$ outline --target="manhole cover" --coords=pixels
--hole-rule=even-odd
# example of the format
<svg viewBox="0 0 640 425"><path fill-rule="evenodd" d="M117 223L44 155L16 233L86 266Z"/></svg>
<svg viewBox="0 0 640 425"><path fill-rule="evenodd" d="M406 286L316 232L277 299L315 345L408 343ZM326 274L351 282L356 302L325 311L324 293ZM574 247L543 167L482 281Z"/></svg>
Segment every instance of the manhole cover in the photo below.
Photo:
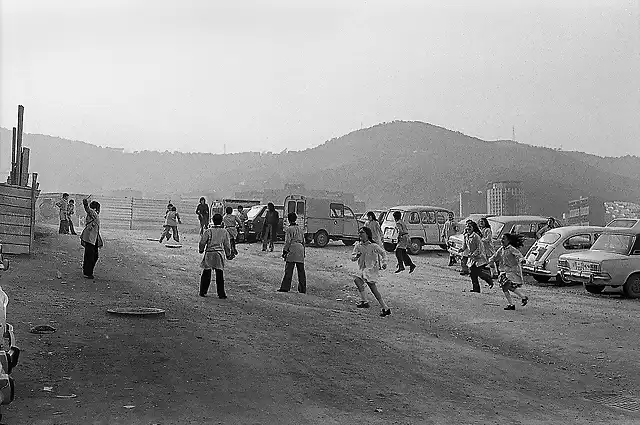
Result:
<svg viewBox="0 0 640 425"><path fill-rule="evenodd" d="M148 238L145 240L152 241L156 241L157 243L158 239L158 238Z"/></svg>
<svg viewBox="0 0 640 425"><path fill-rule="evenodd" d="M165 310L157 308L143 307L122 307L109 309L106 311L111 314L119 315L140 316L162 316L165 314Z"/></svg>
<svg viewBox="0 0 640 425"><path fill-rule="evenodd" d="M584 397L587 399L595 402L600 403L606 406L623 410L628 411L626 412L640 413L640 400L627 396L623 395L611 394L605 394L603 395L595 395Z"/></svg>
<svg viewBox="0 0 640 425"><path fill-rule="evenodd" d="M171 248L181 248L182 246L182 244L165 244L166 247Z"/></svg>
<svg viewBox="0 0 640 425"><path fill-rule="evenodd" d="M39 326L35 326L30 329L30 333L39 334L50 334L56 332L56 330L54 327L47 325L37 325Z"/></svg>

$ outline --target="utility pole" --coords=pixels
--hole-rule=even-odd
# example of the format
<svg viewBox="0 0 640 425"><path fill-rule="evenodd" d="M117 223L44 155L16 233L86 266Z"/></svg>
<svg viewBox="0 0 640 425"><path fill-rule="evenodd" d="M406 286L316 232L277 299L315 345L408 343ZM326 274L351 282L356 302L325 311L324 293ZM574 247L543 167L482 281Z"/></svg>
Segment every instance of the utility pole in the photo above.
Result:
<svg viewBox="0 0 640 425"><path fill-rule="evenodd" d="M516 141L515 132L515 126L512 126L512 141Z"/></svg>
<svg viewBox="0 0 640 425"><path fill-rule="evenodd" d="M227 143L223 144L223 154L227 155L226 154L226 144Z"/></svg>

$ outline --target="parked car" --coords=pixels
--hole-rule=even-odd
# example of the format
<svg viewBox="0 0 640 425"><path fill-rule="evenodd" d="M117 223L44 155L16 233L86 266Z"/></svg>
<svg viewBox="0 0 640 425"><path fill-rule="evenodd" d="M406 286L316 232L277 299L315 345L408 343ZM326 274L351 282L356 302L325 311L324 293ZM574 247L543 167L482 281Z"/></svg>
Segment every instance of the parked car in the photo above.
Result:
<svg viewBox="0 0 640 425"><path fill-rule="evenodd" d="M247 219L245 222L245 227L247 231L247 242L254 242L260 239L264 226L264 222L267 209L267 205L264 204L252 206L247 212ZM277 239L284 240L284 230L283 226L284 214L284 206L280 205L274 205L279 215L278 228L276 234ZM236 209L233 213L237 213Z"/></svg>
<svg viewBox="0 0 640 425"><path fill-rule="evenodd" d="M409 253L415 255L419 254L425 245L434 245L439 246L443 249L447 249L446 241L442 240L442 231L445 223L451 211L441 207L413 205L411 206L397 206L389 209L383 222L381 228L383 235L383 244L386 251L391 252L395 250L397 243L398 236L393 215L394 212L399 211L402 213L402 218L407 225L410 241L408 249Z"/></svg>
<svg viewBox="0 0 640 425"><path fill-rule="evenodd" d="M573 252L588 250L602 233L605 227L595 226L567 226L552 229L548 231L539 239L533 244L525 256L526 263L522 267L524 273L533 276L536 281L541 282L548 282L551 278L555 278L558 283L563 281L558 269L558 259L562 254Z"/></svg>
<svg viewBox="0 0 640 425"><path fill-rule="evenodd" d="M15 392L15 383L11 376L11 372L18 362L20 351L16 344L13 328L11 324L7 323L7 313L8 295L0 288L0 328L2 331L2 335L0 351L0 406L9 404L13 401ZM3 273L9 268L9 264L8 260L4 259L2 253L2 246L0 243L0 272ZM0 420L2 417L2 413L0 409Z"/></svg>
<svg viewBox="0 0 640 425"><path fill-rule="evenodd" d="M521 216L498 216L486 217L492 231L492 245L496 251L501 245L502 234L509 233L521 234L524 243L520 250L524 256L536 240L536 232L547 223L548 217L523 215ZM450 253L459 258L464 244L464 239L462 233L449 237L448 244L448 249Z"/></svg>
<svg viewBox="0 0 640 425"><path fill-rule="evenodd" d="M634 298L640 298L640 223L630 228L607 228L588 251L561 255L558 261L558 266L563 279L582 283L588 292L596 294L600 293L607 287L620 288L627 297Z"/></svg>
<svg viewBox="0 0 640 425"><path fill-rule="evenodd" d="M292 194L287 196L284 202L286 213L295 212L298 216L298 225L303 227L306 243L314 242L317 247L325 247L330 240L340 240L346 245L353 245L359 238L358 234L359 224L351 208L345 205L341 201L328 199L315 198Z"/></svg>
<svg viewBox="0 0 640 425"><path fill-rule="evenodd" d="M387 212L387 210L369 210L363 214L360 215L360 217L357 217L358 221L362 224L359 225L362 226L366 223L367 219L367 216L369 212L373 212L375 216L377 221L382 225L385 219Z"/></svg>
<svg viewBox="0 0 640 425"><path fill-rule="evenodd" d="M238 205L242 205L244 209L248 209L256 205L259 205L261 202L257 200L237 199L216 199L211 201L210 210L210 214L211 220L216 213L220 214L224 216L227 207L231 206L237 212Z"/></svg>
<svg viewBox="0 0 640 425"><path fill-rule="evenodd" d="M632 218L617 218L612 220L605 226L608 227L616 227L629 228L633 227L637 224L640 223L640 219Z"/></svg>

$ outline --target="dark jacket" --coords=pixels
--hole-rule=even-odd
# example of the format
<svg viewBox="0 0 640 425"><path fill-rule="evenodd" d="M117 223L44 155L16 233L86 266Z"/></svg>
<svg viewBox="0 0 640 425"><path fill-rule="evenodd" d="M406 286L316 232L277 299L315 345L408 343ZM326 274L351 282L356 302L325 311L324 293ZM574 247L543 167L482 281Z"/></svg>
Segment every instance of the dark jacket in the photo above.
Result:
<svg viewBox="0 0 640 425"><path fill-rule="evenodd" d="M279 214L277 210L271 211L267 210L266 214L265 215L265 225L269 224L270 225L275 229L277 229L279 221Z"/></svg>
<svg viewBox="0 0 640 425"><path fill-rule="evenodd" d="M197 208L196 209L196 214L197 214L199 218L204 218L208 219L209 217L209 206L205 203L203 204L198 204Z"/></svg>

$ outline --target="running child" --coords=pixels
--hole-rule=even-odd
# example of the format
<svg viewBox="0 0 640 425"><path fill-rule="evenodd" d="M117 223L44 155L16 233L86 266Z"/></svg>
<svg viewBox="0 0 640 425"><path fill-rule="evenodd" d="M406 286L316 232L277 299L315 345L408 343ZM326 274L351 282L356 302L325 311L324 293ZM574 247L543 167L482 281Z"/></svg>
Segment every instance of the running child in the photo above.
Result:
<svg viewBox="0 0 640 425"><path fill-rule="evenodd" d="M499 284L504 293L508 303L504 310L515 310L515 305L513 304L510 292L514 293L521 298L522 307L528 304L528 297L522 293L520 289L524 281L521 265L525 259L518 249L523 245L522 236L516 234L506 233L502 236L501 242L502 246L498 249L494 255L489 258L489 263L499 263L501 267L501 271L498 278Z"/></svg>
<svg viewBox="0 0 640 425"><path fill-rule="evenodd" d="M170 239L170 232L174 233L173 234L173 239L177 242L179 242L179 237L177 225L182 223L179 215L175 206L171 206L171 209L167 212L165 220L164 230L159 241L161 244L164 238L168 240Z"/></svg>
<svg viewBox="0 0 640 425"><path fill-rule="evenodd" d="M379 316L384 317L390 315L391 311L379 292L377 286L377 282L379 279L379 269L386 269L386 254L385 250L373 242L372 233L370 229L366 227L362 227L359 231L360 242L357 243L353 250L351 259L358 262L359 274L354 280L359 292L361 300L356 306L358 308L370 308L365 295L365 284L368 285L371 291L379 303L382 310Z"/></svg>

